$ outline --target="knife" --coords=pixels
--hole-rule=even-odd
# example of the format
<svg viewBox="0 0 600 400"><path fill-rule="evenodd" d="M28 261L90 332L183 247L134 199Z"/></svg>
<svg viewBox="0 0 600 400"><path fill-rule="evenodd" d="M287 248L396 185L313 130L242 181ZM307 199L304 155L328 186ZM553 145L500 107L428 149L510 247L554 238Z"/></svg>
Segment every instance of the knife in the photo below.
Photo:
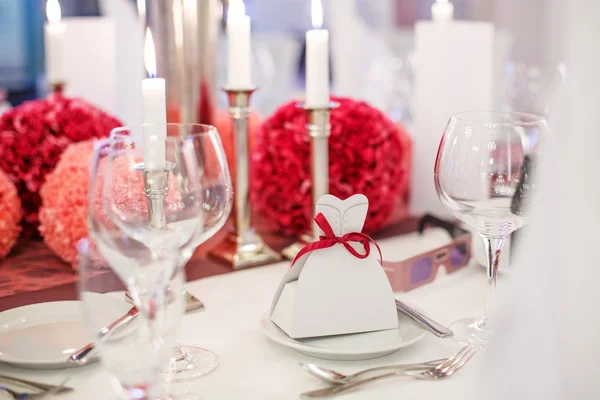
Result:
<svg viewBox="0 0 600 400"><path fill-rule="evenodd" d="M100 330L99 337L102 338L111 333L115 330L130 323L133 319L139 315L139 311L136 306L133 306L126 314L106 327L105 327ZM95 349L94 343L90 343L75 352L68 358L68 362L74 363L80 365L86 364L96 357L97 352ZM187 314L197 310L203 310L205 307L204 303L187 291L184 291L185 307L185 313ZM133 300L130 294L126 292L126 301L133 303Z"/></svg>
<svg viewBox="0 0 600 400"><path fill-rule="evenodd" d="M139 309L134 305L127 313L107 326L102 328L98 335L100 339L110 334L119 327L129 324L133 319L139 315ZM77 364L82 365L87 363L95 357L97 352L94 343L90 343L70 355L67 361Z"/></svg>
<svg viewBox="0 0 600 400"><path fill-rule="evenodd" d="M448 328L434 321L428 317L422 314L406 304L396 299L396 306L397 310L404 314L413 321L431 333L438 337L442 338L446 338L451 337L455 334Z"/></svg>

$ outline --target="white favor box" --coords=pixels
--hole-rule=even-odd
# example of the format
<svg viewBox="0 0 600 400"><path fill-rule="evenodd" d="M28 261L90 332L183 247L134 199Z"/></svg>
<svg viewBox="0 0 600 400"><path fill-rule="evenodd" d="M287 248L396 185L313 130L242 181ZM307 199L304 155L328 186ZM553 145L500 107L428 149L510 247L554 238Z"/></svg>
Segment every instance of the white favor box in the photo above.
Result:
<svg viewBox="0 0 600 400"><path fill-rule="evenodd" d="M393 329L398 327L398 320L394 296L388 279L379 261L379 254L374 244L370 243L371 253L366 259L360 259L352 255L343 245L338 243L332 247L313 251L305 255L295 263L281 281L273 300L270 312L272 321L292 338L303 338ZM355 195L344 201L330 195L324 195L317 203L317 212L325 216L338 237L353 232L361 232L368 211L368 199L363 195ZM353 247L360 253L365 253L362 245L352 242Z"/></svg>

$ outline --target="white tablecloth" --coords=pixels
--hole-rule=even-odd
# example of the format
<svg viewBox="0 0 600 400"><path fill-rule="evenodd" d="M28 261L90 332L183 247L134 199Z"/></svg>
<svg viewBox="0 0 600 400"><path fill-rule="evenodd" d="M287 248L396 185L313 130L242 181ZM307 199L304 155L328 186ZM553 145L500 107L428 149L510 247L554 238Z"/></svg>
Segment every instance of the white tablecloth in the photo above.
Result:
<svg viewBox="0 0 600 400"><path fill-rule="evenodd" d="M441 339L428 335L419 343L382 358L363 361L330 361L308 357L272 342L261 332L259 319L268 308L278 283L289 266L287 262L264 267L250 269L212 277L188 283L187 289L206 303L206 310L184 316L180 332L180 343L209 348L220 357L220 366L210 374L181 386L199 395L201 399L298 399L301 392L322 387L322 383L298 367L298 361L309 361L345 372L352 372L365 368L387 364L424 361L452 355L461 346L450 339ZM472 265L449 276L438 276L435 282L397 297L417 306L439 322L447 324L459 318L479 315L484 305L486 289L485 271L479 267ZM463 399L466 392L474 387L477 369L481 366L482 354L475 358L453 378L444 381L432 382L394 379L383 381L368 388L345 395L343 399L425 399L444 398L444 400ZM83 399L89 400L114 398L108 383L108 376L99 362L85 367L54 371L31 371L0 364L0 373L52 383L58 383L67 376L71 377L68 384L75 388L75 392L55 397L66 400ZM385 254L393 253L397 238L380 241Z"/></svg>

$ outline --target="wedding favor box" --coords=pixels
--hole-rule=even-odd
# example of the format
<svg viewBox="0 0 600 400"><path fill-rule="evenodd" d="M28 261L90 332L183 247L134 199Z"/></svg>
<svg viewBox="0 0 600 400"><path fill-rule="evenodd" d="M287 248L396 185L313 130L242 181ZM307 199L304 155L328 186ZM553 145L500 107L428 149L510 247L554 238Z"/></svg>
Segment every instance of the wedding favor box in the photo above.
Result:
<svg viewBox="0 0 600 400"><path fill-rule="evenodd" d="M364 246L356 240L345 242L359 253L364 254L366 250L365 246L370 246L370 255L363 259L355 256L341 243L337 243L330 247L310 251L297 259L280 283L275 294L270 311L271 320L292 339L355 333L398 328L398 319L394 296L388 279L380 263L380 255L374 242L370 242ZM315 212L323 214L332 229L335 236L339 238L354 232L361 232L366 218L368 207L368 199L360 193L343 201L331 195L326 195L320 198Z"/></svg>

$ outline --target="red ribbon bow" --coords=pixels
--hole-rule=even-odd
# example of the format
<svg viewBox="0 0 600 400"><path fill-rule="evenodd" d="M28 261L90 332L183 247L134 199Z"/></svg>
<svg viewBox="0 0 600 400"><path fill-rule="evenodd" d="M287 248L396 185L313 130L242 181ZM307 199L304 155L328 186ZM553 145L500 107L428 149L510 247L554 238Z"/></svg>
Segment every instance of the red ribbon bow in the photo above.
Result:
<svg viewBox="0 0 600 400"><path fill-rule="evenodd" d="M343 245L347 251L357 258L364 259L370 255L370 242L372 242L378 250L380 258L380 263L382 263L382 256L380 248L374 240L364 233L358 232L352 232L340 237L336 236L331 226L323 214L319 212L314 219L317 224L325 234L325 236L320 236L320 240L306 245L297 255L293 261L292 265L304 255L312 251L331 247L339 243ZM356 242L361 243L365 251L363 254L359 253L349 242Z"/></svg>

